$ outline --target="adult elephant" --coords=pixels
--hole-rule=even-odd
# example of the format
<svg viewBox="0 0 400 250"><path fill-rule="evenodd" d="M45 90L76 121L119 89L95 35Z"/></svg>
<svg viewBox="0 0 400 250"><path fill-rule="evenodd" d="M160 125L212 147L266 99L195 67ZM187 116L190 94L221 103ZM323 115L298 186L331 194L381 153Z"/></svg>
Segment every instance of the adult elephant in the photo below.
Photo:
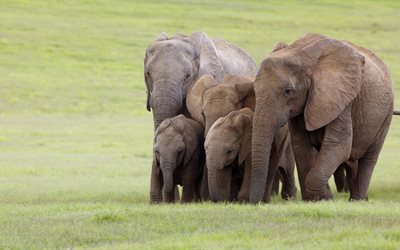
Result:
<svg viewBox="0 0 400 250"><path fill-rule="evenodd" d="M221 39L212 39L202 32L196 32L189 36L181 35L176 35L170 38L165 33L161 33L151 45L147 48L144 61L144 75L147 93L147 111L153 110L154 131L158 127L163 120L173 117L179 114L183 114L190 116L187 110L185 102L186 95L193 84L197 79L206 74L210 74L217 79L222 80L224 74L245 75L256 75L257 71L257 66L253 59L245 52L240 48ZM157 181L160 177L160 172L155 161L153 155L153 160L151 178L151 190L159 190L157 187ZM162 192L150 192L150 203L162 202Z"/></svg>
<svg viewBox="0 0 400 250"><path fill-rule="evenodd" d="M182 113L187 114L185 99L188 91L197 79L206 74L210 74L216 79L222 81L224 74L228 74L248 76L255 76L257 72L257 66L254 60L245 52L240 48L221 39L212 39L202 32L196 32L189 36L178 35L168 38L165 33L161 33L151 45L147 48L144 61L144 75L147 93L147 111L153 110L154 128L156 129L161 122L167 118L170 118Z"/></svg>
<svg viewBox="0 0 400 250"><path fill-rule="evenodd" d="M302 196L304 200L333 199L328 184L328 180L342 162L348 168L350 196L350 200L367 200L370 179L391 122L393 110L393 92L390 74L384 62L369 50L345 41L340 41L316 34L307 34L297 40L289 46L285 45L267 57L262 63L255 82L256 105L253 123L252 151L252 179L250 195L250 201L254 203L262 201L268 168L271 146L276 129L289 122Z"/></svg>

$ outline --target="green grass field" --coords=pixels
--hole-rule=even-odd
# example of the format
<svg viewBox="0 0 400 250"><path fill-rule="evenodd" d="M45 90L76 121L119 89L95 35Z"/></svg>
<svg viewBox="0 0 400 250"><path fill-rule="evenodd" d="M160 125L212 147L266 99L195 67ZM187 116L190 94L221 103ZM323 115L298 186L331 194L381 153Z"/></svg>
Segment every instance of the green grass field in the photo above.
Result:
<svg viewBox="0 0 400 250"><path fill-rule="evenodd" d="M377 53L389 65L396 87L396 105L400 110L400 1L270 1L219 1L215 2L181 1L166 2L132 1L44 1L1 0L0 5L0 249L87 249L153 249L290 248L313 249L400 249L400 117L395 117L370 186L370 201L349 203L346 195L335 193L335 201L303 204L300 200L284 202L277 198L267 205L248 205L228 204L148 205L149 181L153 129L151 113L145 110L145 87L143 79L143 58L146 47L160 32L188 34L195 31L206 31L210 36L223 38L242 47L259 63L277 41L290 42L307 32L322 33L336 38L350 40Z"/></svg>

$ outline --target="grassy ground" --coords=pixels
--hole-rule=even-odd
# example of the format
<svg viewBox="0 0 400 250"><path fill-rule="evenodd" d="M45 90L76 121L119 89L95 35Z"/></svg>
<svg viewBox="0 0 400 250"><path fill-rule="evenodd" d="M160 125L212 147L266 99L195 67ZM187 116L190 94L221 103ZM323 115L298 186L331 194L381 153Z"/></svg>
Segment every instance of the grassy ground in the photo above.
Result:
<svg viewBox="0 0 400 250"><path fill-rule="evenodd" d="M400 82L400 49L398 45L400 34L400 3L396 1L277 2L199 2L175 1L171 3L142 1L13 1L2 0L0 6L0 249L89 248L109 249L146 248L178 249L199 248L259 248L396 249L400 248L400 119L395 117L371 183L369 202L347 203L347 195L335 194L336 198L334 202L304 203L300 201L284 202L277 198L269 205L201 204L148 206L148 198L152 132L151 114L145 110L145 92L142 69L145 48L159 32L188 33L201 30L212 36L224 38L241 46L259 63L276 41L290 42L307 32L314 32L352 41L375 51L389 65L399 96ZM400 97L395 102L400 108Z"/></svg>

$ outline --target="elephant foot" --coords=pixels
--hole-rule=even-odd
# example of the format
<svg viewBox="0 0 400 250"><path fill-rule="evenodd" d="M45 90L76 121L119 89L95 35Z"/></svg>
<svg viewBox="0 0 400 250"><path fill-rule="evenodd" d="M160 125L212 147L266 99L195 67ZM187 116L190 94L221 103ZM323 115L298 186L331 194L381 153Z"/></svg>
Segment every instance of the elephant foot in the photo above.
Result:
<svg viewBox="0 0 400 250"><path fill-rule="evenodd" d="M361 201L368 201L368 195L364 196L360 194L361 195L351 195L349 199L350 202Z"/></svg>
<svg viewBox="0 0 400 250"><path fill-rule="evenodd" d="M307 189L307 190L306 194L302 195L302 199L305 201L312 201L329 200L333 200L333 196L330 190L328 189L323 190L322 192L319 190L313 190Z"/></svg>

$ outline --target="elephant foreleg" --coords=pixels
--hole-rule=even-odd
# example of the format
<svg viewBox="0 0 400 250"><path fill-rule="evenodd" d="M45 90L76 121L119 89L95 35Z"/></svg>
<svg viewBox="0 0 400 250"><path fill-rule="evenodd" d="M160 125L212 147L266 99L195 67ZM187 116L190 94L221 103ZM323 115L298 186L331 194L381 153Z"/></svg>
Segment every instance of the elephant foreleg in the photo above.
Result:
<svg viewBox="0 0 400 250"><path fill-rule="evenodd" d="M306 195L306 190L305 183L306 177L309 171L314 164L318 152L313 146L311 142L310 137L305 127L304 119L304 115L299 115L289 121L289 125L291 137L291 143L293 150L297 168L298 176L301 192L302 198L305 199Z"/></svg>
<svg viewBox="0 0 400 250"><path fill-rule="evenodd" d="M351 108L349 105L338 117L326 126L321 148L317 156L315 163L310 170L306 177L305 183L306 191L306 200L311 200L332 199L333 197L328 185L328 181L340 164L349 159L352 147L352 142L353 132L351 118Z"/></svg>
<svg viewBox="0 0 400 250"><path fill-rule="evenodd" d="M251 177L251 154L245 161L245 165L243 181L239 192L238 195L238 201L241 202L248 202L249 200L250 189Z"/></svg>
<svg viewBox="0 0 400 250"><path fill-rule="evenodd" d="M193 161L195 160L190 160L188 164L185 167L185 171L183 177L183 182L182 201L185 202L192 202L194 199L195 195L195 191L197 172L197 163Z"/></svg>
<svg viewBox="0 0 400 250"><path fill-rule="evenodd" d="M204 201L209 201L210 199L209 189L208 182L208 172L207 167L204 163L203 172L201 186L201 199Z"/></svg>

